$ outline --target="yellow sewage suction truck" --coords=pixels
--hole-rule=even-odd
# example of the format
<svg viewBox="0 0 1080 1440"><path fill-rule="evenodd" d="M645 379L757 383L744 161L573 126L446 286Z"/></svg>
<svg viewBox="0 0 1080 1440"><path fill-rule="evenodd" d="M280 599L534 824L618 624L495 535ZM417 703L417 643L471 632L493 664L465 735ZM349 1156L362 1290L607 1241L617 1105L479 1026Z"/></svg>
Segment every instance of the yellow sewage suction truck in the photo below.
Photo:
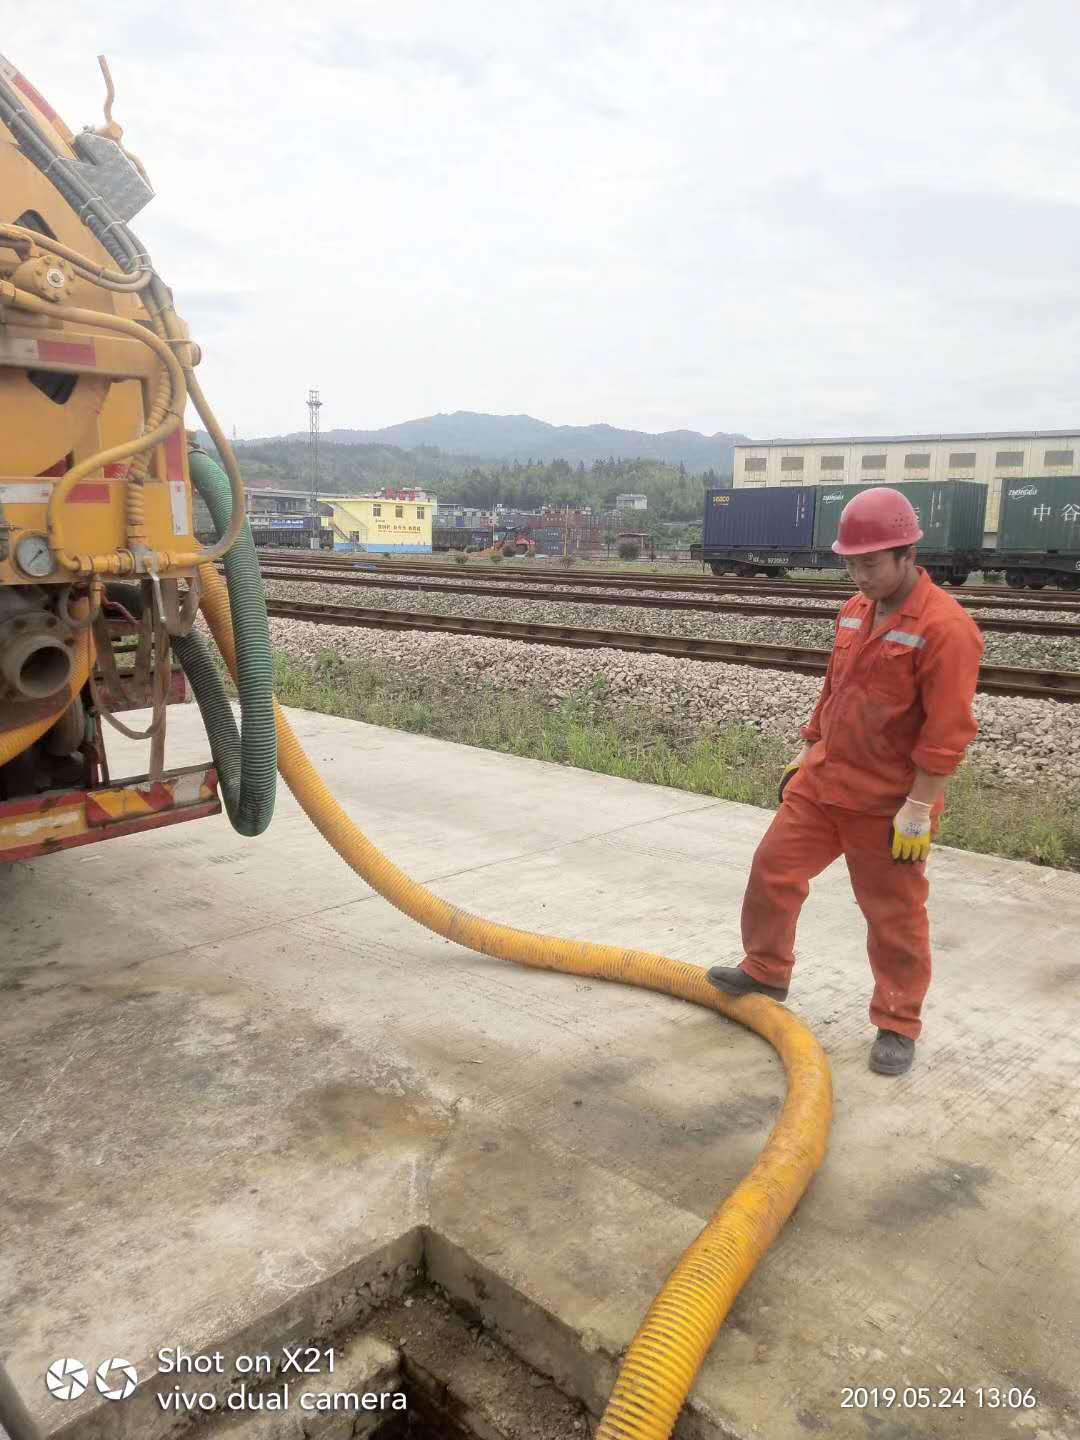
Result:
<svg viewBox="0 0 1080 1440"><path fill-rule="evenodd" d="M74 134L22 73L0 56L0 860L11 862L225 810L239 833L256 836L270 823L278 772L319 831L357 873L403 913L461 946L517 963L640 986L708 1007L755 1030L775 1046L787 1070L788 1092L781 1114L756 1164L677 1263L629 1347L598 1432L602 1438L669 1436L700 1366L736 1296L796 1205L825 1153L831 1110L829 1066L817 1041L785 1008L759 995L730 1000L707 984L704 969L653 953L520 931L466 912L414 882L364 837L311 765L274 701L264 589L246 521L239 467L195 377L199 351L130 221L154 194L144 166L123 144L109 78L104 126ZM210 754L195 768L167 768L167 706L191 692L203 713ZM111 727L149 743L147 772L130 780L110 775L106 738ZM37 1433L0 1367L0 1421L14 1440ZM200 610L237 684L240 725L196 619ZM223 465L190 444L183 426L190 400L214 442ZM193 538L192 487L208 506L219 538L206 548ZM140 731L120 716L149 711Z"/></svg>

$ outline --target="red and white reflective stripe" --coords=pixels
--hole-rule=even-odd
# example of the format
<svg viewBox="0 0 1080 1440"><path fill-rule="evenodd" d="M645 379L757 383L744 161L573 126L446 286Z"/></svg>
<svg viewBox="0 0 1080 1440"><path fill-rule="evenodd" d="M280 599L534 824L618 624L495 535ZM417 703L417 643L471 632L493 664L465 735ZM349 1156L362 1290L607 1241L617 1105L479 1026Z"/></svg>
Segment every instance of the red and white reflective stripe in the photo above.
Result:
<svg viewBox="0 0 1080 1440"><path fill-rule="evenodd" d="M98 363L95 344L92 339L76 340L39 339L24 337L7 337L0 340L0 362L23 366L47 365L68 366L75 368L96 368Z"/></svg>
<svg viewBox="0 0 1080 1440"><path fill-rule="evenodd" d="M52 792L18 801L0 802L0 862L24 859L109 838L219 813L221 806L217 794L217 775L213 767L195 766L165 776L157 785L144 779L91 791Z"/></svg>
<svg viewBox="0 0 1080 1440"><path fill-rule="evenodd" d="M170 786L162 783L143 786L132 786L112 789L87 795L85 811L87 823L92 826L110 824L120 819L140 815L157 813L174 808L178 802Z"/></svg>
<svg viewBox="0 0 1080 1440"><path fill-rule="evenodd" d="M855 630L859 630L862 626L862 620L860 617L848 616L841 616L839 620L840 627Z"/></svg>

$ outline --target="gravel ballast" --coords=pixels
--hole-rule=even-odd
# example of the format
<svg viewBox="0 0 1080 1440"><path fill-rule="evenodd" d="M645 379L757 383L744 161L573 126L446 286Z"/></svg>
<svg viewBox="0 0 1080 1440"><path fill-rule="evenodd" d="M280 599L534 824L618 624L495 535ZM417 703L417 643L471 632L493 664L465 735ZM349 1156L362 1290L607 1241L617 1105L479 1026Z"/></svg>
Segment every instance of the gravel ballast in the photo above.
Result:
<svg viewBox="0 0 1080 1440"><path fill-rule="evenodd" d="M597 676L604 676L613 702L645 704L710 734L742 722L798 746L798 728L811 713L821 686L820 678L750 667L604 649L581 651L491 638L355 629L272 618L270 624L273 647L304 663L326 650L345 658L377 660L414 676L427 675L443 683L471 686L487 683L499 688L534 691L552 705L587 687ZM974 705L981 732L968 755L984 771L1010 784L1054 783L1080 790L1080 718L1072 704L979 694ZM816 640L794 640L785 622L773 620L762 627L761 638L769 643L830 644L828 628ZM325 589L322 603L342 604L341 587L295 586L297 593L279 597L315 600L312 590ZM414 593L394 607L378 602L378 608L422 609L416 602L437 597ZM510 618L507 601L486 602L495 618ZM581 607L544 607L552 624L551 609L573 609L576 618L563 623L598 623L580 619ZM711 635L721 638L712 617L703 617ZM457 597L452 613L463 614L465 597ZM738 628L728 633L730 638L753 638ZM762 623L728 616L738 626ZM622 615L622 607L593 607ZM605 628L630 628L609 620ZM824 629L819 621L813 627L818 637ZM1034 640L1024 636L991 638Z"/></svg>
<svg viewBox="0 0 1080 1440"><path fill-rule="evenodd" d="M286 601L464 616L527 623L537 623L777 645L831 649L835 602L810 600L794 603L808 612L806 620L764 616L760 619L740 614L710 615L697 611L651 609L641 606L597 605L553 600L530 600L457 594L448 586L448 595L425 591L267 581L267 597ZM1080 670L1080 637L1051 637L993 632L986 634L985 663L1059 670ZM1030 612L992 612L998 618L1031 619ZM1058 612L1037 618L1065 623L1076 616Z"/></svg>

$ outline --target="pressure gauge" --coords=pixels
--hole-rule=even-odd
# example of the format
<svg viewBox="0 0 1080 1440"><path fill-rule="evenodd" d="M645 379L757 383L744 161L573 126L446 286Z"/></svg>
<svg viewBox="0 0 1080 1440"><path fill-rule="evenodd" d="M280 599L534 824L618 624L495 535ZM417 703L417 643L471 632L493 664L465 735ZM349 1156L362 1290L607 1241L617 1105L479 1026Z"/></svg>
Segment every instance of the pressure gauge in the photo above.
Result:
<svg viewBox="0 0 1080 1440"><path fill-rule="evenodd" d="M20 538L15 547L15 559L20 569L25 573L35 578L43 578L52 573L55 565L54 556L47 539L44 535L31 533Z"/></svg>

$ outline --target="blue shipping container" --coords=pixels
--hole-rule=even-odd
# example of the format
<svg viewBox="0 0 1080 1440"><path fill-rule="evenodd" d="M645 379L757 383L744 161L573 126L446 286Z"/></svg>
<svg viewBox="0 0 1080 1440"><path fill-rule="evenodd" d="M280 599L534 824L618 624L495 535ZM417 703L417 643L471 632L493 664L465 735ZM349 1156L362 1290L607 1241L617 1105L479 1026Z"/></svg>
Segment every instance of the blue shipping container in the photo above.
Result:
<svg viewBox="0 0 1080 1440"><path fill-rule="evenodd" d="M784 486L758 489L711 489L706 491L703 536L704 547L747 547L777 549L811 548L813 544L815 509L818 486Z"/></svg>

